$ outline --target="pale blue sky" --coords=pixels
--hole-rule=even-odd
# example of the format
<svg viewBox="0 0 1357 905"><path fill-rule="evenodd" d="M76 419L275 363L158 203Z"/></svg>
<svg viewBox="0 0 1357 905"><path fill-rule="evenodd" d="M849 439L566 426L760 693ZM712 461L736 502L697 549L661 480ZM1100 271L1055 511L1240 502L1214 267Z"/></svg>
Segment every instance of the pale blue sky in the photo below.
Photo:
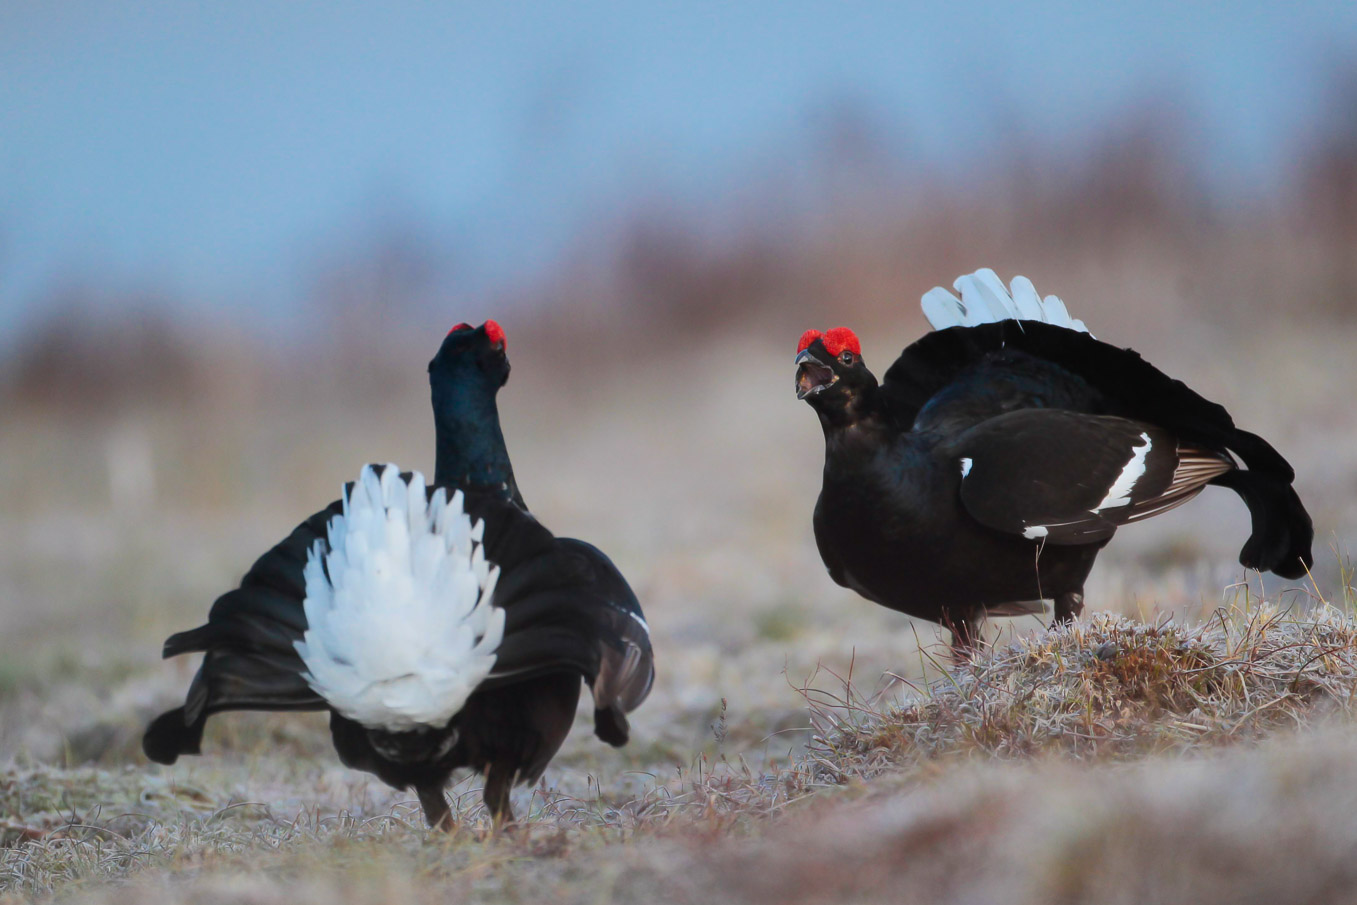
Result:
<svg viewBox="0 0 1357 905"><path fill-rule="evenodd" d="M1189 131L1183 138L1224 193L1268 191L1285 177L1287 159L1319 129L1326 75L1338 60L1357 60L1357 3L1034 2L863 3L485 3L11 2L0 6L0 332L56 287L84 277L165 290L212 305L284 306L297 298L318 256L381 211L419 224L436 243L459 249L458 274L471 288L491 288L550 264L575 234L618 213L638 193L709 202L747 178L795 165L815 118L834 98L853 97L909 159L956 175L1005 153L1015 135L1030 145L1076 148L1139 98L1151 96L1176 108Z"/></svg>

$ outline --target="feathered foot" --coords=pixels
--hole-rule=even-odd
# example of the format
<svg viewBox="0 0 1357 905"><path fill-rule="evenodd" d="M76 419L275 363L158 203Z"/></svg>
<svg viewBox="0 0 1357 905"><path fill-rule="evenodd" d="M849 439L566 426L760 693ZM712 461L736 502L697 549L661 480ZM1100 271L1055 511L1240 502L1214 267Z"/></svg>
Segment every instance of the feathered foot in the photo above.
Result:
<svg viewBox="0 0 1357 905"><path fill-rule="evenodd" d="M483 797L485 805L492 816L493 824L492 834L497 835L507 826L514 823L510 794L516 773L514 768L500 762L493 762L487 771Z"/></svg>
<svg viewBox="0 0 1357 905"><path fill-rule="evenodd" d="M1072 623L1084 610L1084 601L1083 588L1079 589L1057 596L1055 600L1053 628Z"/></svg>
<svg viewBox="0 0 1357 905"><path fill-rule="evenodd" d="M442 786L427 785L416 787L416 792L425 816L428 826L432 829L449 832L454 828L450 809Z"/></svg>

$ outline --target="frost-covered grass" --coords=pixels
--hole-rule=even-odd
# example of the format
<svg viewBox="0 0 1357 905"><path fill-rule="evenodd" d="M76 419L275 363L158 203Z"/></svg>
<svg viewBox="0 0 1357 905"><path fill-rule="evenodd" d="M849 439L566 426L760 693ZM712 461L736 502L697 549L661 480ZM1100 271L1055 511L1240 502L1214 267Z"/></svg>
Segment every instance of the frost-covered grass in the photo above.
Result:
<svg viewBox="0 0 1357 905"><path fill-rule="evenodd" d="M819 731L810 745L810 755L828 776L845 779L938 760L975 757L1024 758L1055 755L1085 760L1126 758L1166 753L1190 753L1307 724L1323 713L1349 714L1357 687L1357 626L1348 613L1327 605L1267 603L1247 610L1219 609L1206 623L1185 629L1166 619L1151 625L1104 613L1062 629L1021 637L923 687L911 687L899 698L873 705L851 695L810 692Z"/></svg>
<svg viewBox="0 0 1357 905"><path fill-rule="evenodd" d="M760 899L771 893L800 902L840 886L875 894L883 877L941 897L996 882L986 859L994 845L1019 888L1049 892L1060 869L1100 890L1107 881L1088 858L1111 857L1114 875L1131 864L1101 833L1115 832L1158 848L1155 820L1175 839L1185 832L1172 813L1229 833L1237 846L1259 846L1267 834L1301 833L1298 817L1265 809L1290 806L1265 765L1285 763L1305 810L1323 811L1325 794L1313 772L1357 782L1351 735L1349 707L1357 681L1357 622L1335 606L1266 603L1220 613L1196 628L1144 624L1104 613L1071 628L1023 636L931 681L893 686L868 703L852 684L804 690L815 733L787 757L747 761L731 742L727 713L718 710L708 728L715 751L675 764L671 751L633 751L643 774L626 783L611 755L589 750L581 730L547 783L523 793L527 817L518 829L492 837L472 781L452 789L459 829L447 836L425 830L413 801L327 762L318 721L297 731L310 758L300 761L261 726L208 740L218 753L181 768L10 766L0 776L0 881L11 894L137 901L322 901L376 902L397 894L418 902L445 897L513 902L549 894L562 901ZM1334 852L1357 844L1356 790L1332 788L1335 808L1322 845L1287 853L1288 859L1312 857L1328 872L1344 869ZM791 840L818 868L799 887L787 879L807 872L778 841ZM904 872L891 845L927 854L928 868ZM1241 877L1275 870L1270 861L1237 864L1227 888L1240 889ZM1017 801L1049 837L1023 839ZM1207 835L1183 840L1190 857L1214 857ZM1258 804L1212 795L1266 785ZM1220 753L1259 739L1271 739L1257 756ZM882 857L867 873L843 866L874 850ZM1178 866L1183 883L1216 883L1206 866L1199 875ZM1036 795L1028 783L1046 784L1052 795ZM1061 867L1049 844L1073 860ZM1028 845L1031 863L1013 853Z"/></svg>

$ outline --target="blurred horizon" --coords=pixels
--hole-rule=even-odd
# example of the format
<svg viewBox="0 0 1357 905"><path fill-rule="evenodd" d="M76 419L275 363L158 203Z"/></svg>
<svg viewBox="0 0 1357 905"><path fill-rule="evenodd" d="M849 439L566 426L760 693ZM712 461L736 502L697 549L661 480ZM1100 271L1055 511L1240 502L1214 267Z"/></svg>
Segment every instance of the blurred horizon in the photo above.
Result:
<svg viewBox="0 0 1357 905"><path fill-rule="evenodd" d="M131 11L96 0L71 5L0 7L0 103L0 184L0 410L9 428L0 466L18 487L7 510L14 535L76 511L93 538L154 512L240 525L262 509L306 511L363 461L426 465L432 447L425 363L453 322L502 321L515 367L500 413L534 507L621 547L637 521L653 525L640 559L663 573L686 556L705 563L711 525L794 558L805 551L821 444L817 423L791 393L791 350L807 327L853 326L877 375L927 327L917 302L924 291L984 265L1059 295L1103 340L1135 349L1269 439L1293 462L1322 538L1344 551L1357 530L1357 413L1348 402L1357 340L1357 6L1349 6L1072 8L1048 1L1021 13L995 3L931 7L691 6L647 15L599 4L556 10L400 5L369 14L359 7L139 5ZM1166 561L1231 568L1229 499L1166 516L1117 545L1153 573ZM600 485L630 496L620 510L591 503ZM1340 581L1332 558L1322 588Z"/></svg>
<svg viewBox="0 0 1357 905"><path fill-rule="evenodd" d="M1002 3L866 5L688 4L672 8L589 2L558 9L512 4L486 6L222 5L82 3L0 8L0 356L56 315L158 312L172 319L237 322L259 333L294 332L343 293L393 297L413 310L552 306L557 284L611 267L654 241L688 243L707 256L763 244L774 255L833 224L953 218L958 208L1010 205L1011 216L1044 218L1051 187L1110 167L1105 187L1130 173L1130 192L1102 202L1135 207L1149 189L1184 207L1193 220L1243 220L1293 203L1331 150L1357 147L1357 5L1336 3L1090 6L1045 2L1018 8ZM997 264L982 245L959 257L961 270ZM917 278L931 285L956 275L941 261Z"/></svg>

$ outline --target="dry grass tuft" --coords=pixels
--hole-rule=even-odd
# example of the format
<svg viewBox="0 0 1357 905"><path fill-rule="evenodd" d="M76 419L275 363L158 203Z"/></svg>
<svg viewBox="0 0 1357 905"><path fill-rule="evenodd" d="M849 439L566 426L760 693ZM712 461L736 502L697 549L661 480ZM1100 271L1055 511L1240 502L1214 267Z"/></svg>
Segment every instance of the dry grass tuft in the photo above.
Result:
<svg viewBox="0 0 1357 905"><path fill-rule="evenodd" d="M1086 759L1182 752L1258 737L1279 727L1303 725L1332 710L1348 711L1357 683L1357 622L1333 607L1265 604L1248 610L1219 610L1211 620L1194 628L1181 628L1169 620L1150 626L1109 614L1097 614L1087 622L1023 638L986 654L927 687L910 686L902 701L889 706L862 700L846 682L842 696L807 690L816 730L808 755L820 778L842 781L947 758L983 756L1011 758L1056 754Z"/></svg>

